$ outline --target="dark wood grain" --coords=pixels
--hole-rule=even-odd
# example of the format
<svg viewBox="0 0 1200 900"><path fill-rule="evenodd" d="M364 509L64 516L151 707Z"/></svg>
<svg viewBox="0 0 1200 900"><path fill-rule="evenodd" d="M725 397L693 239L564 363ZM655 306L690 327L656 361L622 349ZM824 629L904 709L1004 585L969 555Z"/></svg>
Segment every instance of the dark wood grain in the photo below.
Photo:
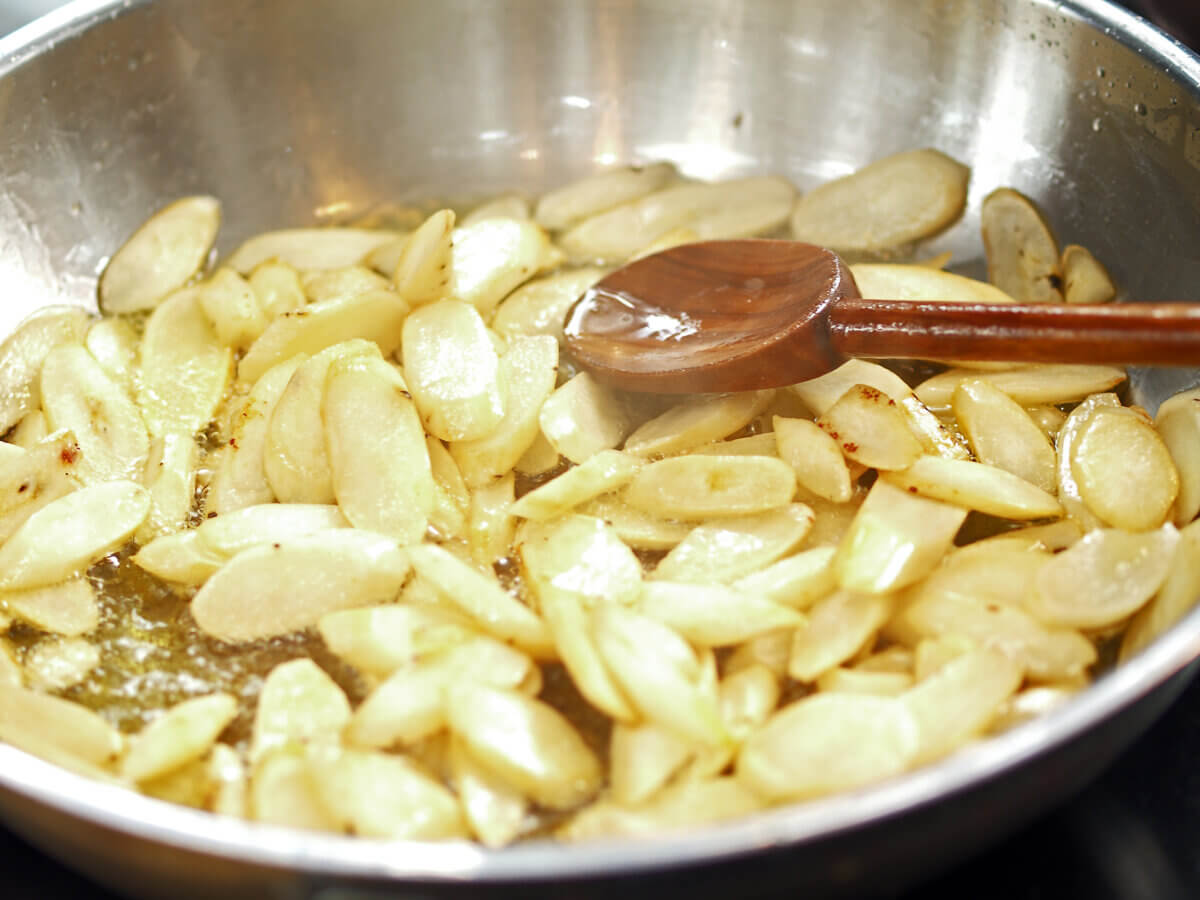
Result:
<svg viewBox="0 0 1200 900"><path fill-rule="evenodd" d="M575 358L600 379L627 390L678 393L752 390L794 382L826 372L845 359L829 342L828 308L848 290L858 295L849 271L834 253L791 241L743 240L690 243L637 261L606 276L574 305L564 324L568 346Z"/></svg>
<svg viewBox="0 0 1200 900"><path fill-rule="evenodd" d="M1135 303L1086 306L931 303L842 297L829 313L832 344L846 356L887 357L992 361L1128 364L1171 366L1200 366L1200 303Z"/></svg>
<svg viewBox="0 0 1200 900"><path fill-rule="evenodd" d="M689 244L646 257L606 276L573 306L564 325L568 347L577 360L602 381L628 390L673 393L736 391L782 386L821 375L851 357L1200 366L1200 303L1138 303L1089 306L970 304L861 298L848 267L830 250L794 241L735 240Z"/></svg>

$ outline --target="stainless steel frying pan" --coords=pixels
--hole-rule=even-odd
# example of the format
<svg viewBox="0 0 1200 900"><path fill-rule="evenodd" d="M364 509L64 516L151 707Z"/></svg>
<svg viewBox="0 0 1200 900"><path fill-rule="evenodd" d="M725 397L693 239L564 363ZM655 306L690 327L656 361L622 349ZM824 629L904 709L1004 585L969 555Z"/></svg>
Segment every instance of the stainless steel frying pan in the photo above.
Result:
<svg viewBox="0 0 1200 900"><path fill-rule="evenodd" d="M337 219L384 199L479 196L499 190L544 188L608 162L668 159L700 178L756 171L784 173L805 187L902 148L934 145L973 166L970 214L938 243L964 261L978 253L978 200L997 184L1013 185L1037 198L1061 234L1094 250L1132 297L1185 298L1200 294L1200 58L1104 0L692 0L443 0L204 0L81 0L0 42L0 334L37 306L63 301L93 306L96 273L123 237L166 198L203 190L225 201L224 251L255 230L288 223ZM1027 820L1091 778L1152 721L1183 685L1200 645L1200 611L1057 713L888 784L670 838L567 847L540 843L499 850L334 838L222 820L83 780L0 745L0 818L56 856L129 895L186 897L577 896L697 889L744 897L761 887L785 885L805 896L892 891ZM1200 370L1134 373L1134 398L1151 409L1170 391L1200 382Z"/></svg>

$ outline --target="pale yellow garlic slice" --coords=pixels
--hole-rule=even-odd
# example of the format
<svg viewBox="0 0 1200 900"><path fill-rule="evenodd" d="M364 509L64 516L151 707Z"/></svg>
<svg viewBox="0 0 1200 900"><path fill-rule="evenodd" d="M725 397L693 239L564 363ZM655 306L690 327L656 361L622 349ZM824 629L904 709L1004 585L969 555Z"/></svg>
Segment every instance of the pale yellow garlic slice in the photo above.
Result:
<svg viewBox="0 0 1200 900"><path fill-rule="evenodd" d="M722 440L746 426L768 406L774 394L773 390L696 397L683 401L640 426L627 438L624 450L642 456L664 456L691 450L714 441Z"/></svg>
<svg viewBox="0 0 1200 900"><path fill-rule="evenodd" d="M411 305L416 306L446 298L450 293L453 252L452 234L455 223L455 213L448 208L432 213L403 243L391 272L392 282L400 296Z"/></svg>
<svg viewBox="0 0 1200 900"><path fill-rule="evenodd" d="M442 441L427 435L425 442L435 489L434 503L429 520L430 527L442 538L466 538L468 529L468 515L470 508L470 493L453 458Z"/></svg>
<svg viewBox="0 0 1200 900"><path fill-rule="evenodd" d="M786 222L795 194L795 188L784 179L758 176L713 183L688 183L667 187L580 221L560 237L560 245L574 259L623 261L667 232L685 226L694 230L700 239L740 238L769 232Z"/></svg>
<svg viewBox="0 0 1200 900"><path fill-rule="evenodd" d="M996 650L981 648L965 652L903 695L900 699L918 723L919 743L916 760L925 761L944 755L983 733L1000 711L1003 704L1016 692L1022 681L1022 668L1009 657Z"/></svg>
<svg viewBox="0 0 1200 900"><path fill-rule="evenodd" d="M123 387L112 381L91 355L80 345L65 345L52 350L44 360L40 382L42 404L51 430L69 429L74 435L82 454L76 476L87 485L119 479L141 480L150 447L146 425L136 405L130 400Z"/></svg>
<svg viewBox="0 0 1200 900"><path fill-rule="evenodd" d="M205 764L207 778L212 787L208 807L214 814L242 819L249 819L248 782L246 769L238 752L227 744L217 743L212 749Z"/></svg>
<svg viewBox="0 0 1200 900"><path fill-rule="evenodd" d="M791 220L793 239L833 248L844 253L878 252L904 247L915 241L938 233L960 216L965 205L969 168L934 149L920 149L895 154L873 162L849 175L823 184L798 199Z"/></svg>
<svg viewBox="0 0 1200 900"><path fill-rule="evenodd" d="M140 568L167 581L193 585L200 585L228 561L228 557L217 553L202 544L197 530L187 530L160 536L140 548L130 560Z"/></svg>
<svg viewBox="0 0 1200 900"><path fill-rule="evenodd" d="M533 443L539 434L538 413L542 404L554 387L558 357L558 345L552 337L540 335L514 339L501 359L500 374L508 386L508 397L505 415L497 427L485 437L450 443L449 448L469 488L477 488L507 473Z"/></svg>
<svg viewBox="0 0 1200 900"><path fill-rule="evenodd" d="M124 750L125 740L115 728L97 714L78 704L16 685L0 682L0 739L19 748L60 763L76 760L94 769L112 765Z"/></svg>
<svg viewBox="0 0 1200 900"><path fill-rule="evenodd" d="M665 624L697 646L718 647L739 643L766 632L781 628L796 627L804 622L804 617L792 609L755 595L744 593L724 586L654 580L644 583L637 607L641 613Z"/></svg>
<svg viewBox="0 0 1200 900"><path fill-rule="evenodd" d="M1110 390L1126 378L1124 370L1111 366L1075 364L1041 364L1021 366L1003 371L990 372L964 369L951 369L927 379L916 388L916 396L931 409L945 410L950 407L955 389L960 383L970 380L983 380L1001 391L1023 406L1078 402L1095 393Z"/></svg>
<svg viewBox="0 0 1200 900"><path fill-rule="evenodd" d="M0 592L0 609L25 621L42 630L70 637L86 634L94 629L100 622L100 609L96 593L90 582L83 578L75 578L64 582L43 587Z"/></svg>
<svg viewBox="0 0 1200 900"><path fill-rule="evenodd" d="M31 515L51 502L76 489L79 484L75 475L80 462L81 452L72 433L64 431L56 433L33 445L22 455L0 463L0 541L7 540Z"/></svg>
<svg viewBox="0 0 1200 900"><path fill-rule="evenodd" d="M135 388L139 335L125 318L103 318L91 325L87 332L84 346L110 378L132 396Z"/></svg>
<svg viewBox="0 0 1200 900"><path fill-rule="evenodd" d="M719 686L719 699L722 717L732 736L740 742L764 724L776 708L781 692L779 680L772 670L757 663L726 674Z"/></svg>
<svg viewBox="0 0 1200 900"><path fill-rule="evenodd" d="M263 468L272 491L281 503L329 504L335 501L321 409L329 367L337 358L362 356L383 359L374 342L356 339L333 345L305 360L296 368L270 414L263 451Z"/></svg>
<svg viewBox="0 0 1200 900"><path fill-rule="evenodd" d="M633 419L624 401L612 390L598 383L587 372L575 376L554 391L543 403L539 416L541 432L559 454L576 463L583 463L596 453L619 447L633 428Z"/></svg>
<svg viewBox="0 0 1200 900"><path fill-rule="evenodd" d="M1083 502L1104 524L1133 531L1149 530L1160 526L1171 513L1179 491L1180 479L1168 447L1150 423L1133 411L1123 408L1102 408L1096 410L1081 426L1068 454L1071 472Z"/></svg>
<svg viewBox="0 0 1200 900"><path fill-rule="evenodd" d="M1043 431L1023 408L1005 393L986 381L968 380L958 384L952 396L952 407L957 421L978 460L1005 470L1050 493L1056 490L1056 457L1054 448Z"/></svg>
<svg viewBox="0 0 1200 900"><path fill-rule="evenodd" d="M261 264L274 260L304 269L334 269L358 263L374 249L398 237L399 233L394 231L344 227L316 227L287 229L261 233L248 239L240 245L228 259L227 264L241 274L249 274Z"/></svg>
<svg viewBox="0 0 1200 900"><path fill-rule="evenodd" d="M674 177L674 167L667 163L656 163L647 166L618 168L587 176L545 193L539 198L534 215L537 222L549 230L564 230L580 220L633 201L661 187Z"/></svg>
<svg viewBox="0 0 1200 900"><path fill-rule="evenodd" d="M603 494L618 490L628 483L645 463L643 459L615 450L601 450L579 465L568 470L528 493L515 502L511 510L512 515L535 519L549 519L564 515L585 502Z"/></svg>
<svg viewBox="0 0 1200 900"><path fill-rule="evenodd" d="M448 705L448 725L470 756L540 805L553 809L570 809L589 799L600 789L602 774L600 762L567 720L551 706L518 692L479 684L462 684L451 689Z"/></svg>
<svg viewBox="0 0 1200 900"><path fill-rule="evenodd" d="M849 790L899 774L913 762L920 748L920 727L912 714L899 699L844 693L819 693L784 707L746 741L737 760L737 778L764 797L776 800L805 798L841 790Z"/></svg>
<svg viewBox="0 0 1200 900"><path fill-rule="evenodd" d="M970 652L987 645L968 635L955 633L949 633L938 636L922 638L912 651L912 673L917 682L922 682L934 675L949 663Z"/></svg>
<svg viewBox="0 0 1200 900"><path fill-rule="evenodd" d="M522 196L518 194L505 194L481 203L460 219L460 224L465 226L492 218L508 218L522 220L531 218L531 212L529 202Z"/></svg>
<svg viewBox="0 0 1200 900"><path fill-rule="evenodd" d="M792 467L773 457L734 457L698 455L667 458L650 464L638 471L623 492L624 501L640 510L679 519L694 520L718 516L741 516L764 512L786 506L795 494L796 480Z"/></svg>
<svg viewBox="0 0 1200 900"><path fill-rule="evenodd" d="M1022 303L1047 303L1062 302L1062 274L1058 245L1051 230L1032 201L1011 188L998 188L985 197L981 209L981 231L987 259L989 280L1010 296Z"/></svg>
<svg viewBox="0 0 1200 900"><path fill-rule="evenodd" d="M1119 656L1120 662L1129 659L1182 618L1195 604L1200 594L1200 523L1194 522L1179 530L1179 544L1175 552L1166 578L1153 599L1133 616L1122 639Z"/></svg>
<svg viewBox="0 0 1200 900"><path fill-rule="evenodd" d="M362 259L363 264L387 278L392 279L411 237L411 233L399 232L397 236L377 246L365 255Z"/></svg>
<svg viewBox="0 0 1200 900"><path fill-rule="evenodd" d="M991 284L927 266L879 263L859 263L849 267L862 297L881 298L927 302L947 302L1009 304L1015 302L1013 298Z"/></svg>
<svg viewBox="0 0 1200 900"><path fill-rule="evenodd" d="M689 452L693 454L733 456L779 456L776 435L772 432L764 432L739 438L716 441L693 449Z"/></svg>
<svg viewBox="0 0 1200 900"><path fill-rule="evenodd" d="M941 564L906 595L909 602L918 602L937 596L958 596L985 603L1020 607L1033 588L1039 569L1054 556L1052 552L1036 547L1008 542L981 541L956 549L946 555Z"/></svg>
<svg viewBox="0 0 1200 900"><path fill-rule="evenodd" d="M468 516L467 535L472 557L477 564L491 566L495 561L509 556L516 528L516 520L512 513L514 503L515 475L510 472L487 484L481 485L471 491Z"/></svg>
<svg viewBox="0 0 1200 900"><path fill-rule="evenodd" d="M232 354L230 349L219 341L200 304L199 288L185 288L169 297L155 309L146 324L140 344L137 401L151 435L159 436L170 431L199 432L211 422L223 398L231 376Z"/></svg>
<svg viewBox="0 0 1200 900"><path fill-rule="evenodd" d="M143 487L128 481L115 481L79 489L46 505L29 517L0 548L0 589L9 590L41 587L58 583L82 573L86 567L118 547L132 535L148 514L151 499Z"/></svg>
<svg viewBox="0 0 1200 900"><path fill-rule="evenodd" d="M814 414L823 415L848 391L857 384L875 388L895 401L905 416L910 428L926 452L933 453L951 458L967 458L969 454L964 444L945 428L899 376L881 365L864 360L852 359L827 374L793 385L789 388Z"/></svg>
<svg viewBox="0 0 1200 900"><path fill-rule="evenodd" d="M753 638L743 643L726 659L723 667L726 677L748 667L763 665L777 678L785 677L793 639L794 629L780 629Z"/></svg>
<svg viewBox="0 0 1200 900"><path fill-rule="evenodd" d="M452 244L449 295L472 305L485 317L490 317L499 302L513 290L539 272L548 258L550 247L546 233L533 222L507 218L491 218L454 230L451 236Z"/></svg>
<svg viewBox="0 0 1200 900"><path fill-rule="evenodd" d="M221 268L198 287L201 307L209 320L221 344L239 350L246 350L266 329L269 320L249 282L231 268Z"/></svg>
<svg viewBox="0 0 1200 900"><path fill-rule="evenodd" d="M904 468L912 464L922 452L922 447L910 429L902 411L891 397L876 388L860 384L853 386L816 420L816 424L832 438L846 457L868 467L883 470Z"/></svg>
<svg viewBox="0 0 1200 900"><path fill-rule="evenodd" d="M916 647L922 637L957 637L1000 650L1020 664L1032 679L1044 682L1065 680L1080 677L1097 659L1094 644L1076 630L1044 625L1021 608L961 593L937 592L902 605L885 629L887 635Z"/></svg>
<svg viewBox="0 0 1200 900"><path fill-rule="evenodd" d="M1084 628L1102 628L1118 623L1143 606L1161 586L1168 575L1179 538L1179 532L1168 522L1156 531L1132 533L1116 529L1102 529L1088 533L1076 544L1049 560L1038 572L1034 591L1027 599L1027 607L1036 616L1047 623Z"/></svg>
<svg viewBox="0 0 1200 900"><path fill-rule="evenodd" d="M1067 414L1057 407L1043 404L1039 404L1025 408L1027 412L1036 424L1044 433L1048 439L1054 441L1067 418Z"/></svg>
<svg viewBox="0 0 1200 900"><path fill-rule="evenodd" d="M836 579L833 564L836 548L829 546L819 546L788 556L732 582L731 586L737 591L753 594L796 609L804 609L833 591L836 586Z"/></svg>
<svg viewBox="0 0 1200 900"><path fill-rule="evenodd" d="M237 700L231 695L220 692L180 702L168 709L131 739L128 752L122 762L122 775L134 781L143 781L160 776L204 755L211 749L219 735L237 714Z"/></svg>
<svg viewBox="0 0 1200 900"><path fill-rule="evenodd" d="M1002 532L974 543L986 545L991 544L1006 544L1023 549L1035 549L1056 552L1065 549L1075 543L1083 534L1083 529L1073 519L1064 518L1041 525L1033 525Z"/></svg>
<svg viewBox="0 0 1200 900"><path fill-rule="evenodd" d="M604 520L627 546L636 550L669 550L686 537L694 528L693 524L658 517L635 508L622 501L618 495L606 495L597 498L579 508L579 513Z"/></svg>
<svg viewBox="0 0 1200 900"><path fill-rule="evenodd" d="M63 344L82 344L93 320L86 310L79 307L49 306L34 313L22 321L0 346L0 358L5 362L0 368L0 433L6 433L26 416L40 408L39 377L45 357L54 348Z"/></svg>
<svg viewBox="0 0 1200 900"><path fill-rule="evenodd" d="M313 504L278 504L270 503L245 507L228 513L205 519L196 530L201 547L225 558L229 558L251 547L309 535L325 530L349 527L349 523L336 506Z"/></svg>
<svg viewBox="0 0 1200 900"><path fill-rule="evenodd" d="M14 448L29 449L49 436L50 430L45 415L40 408L24 416L12 429L3 443ZM12 460L13 456L12 451L6 451ZM4 461L0 461L0 466L5 465Z"/></svg>
<svg viewBox="0 0 1200 900"><path fill-rule="evenodd" d="M1063 249L1061 264L1063 279L1062 291L1066 302L1072 304L1085 304L1102 303L1112 300L1116 294L1116 289L1106 269L1086 248L1079 245L1072 244Z"/></svg>
<svg viewBox="0 0 1200 900"><path fill-rule="evenodd" d="M767 176L740 180L741 192L734 202L707 208L685 225L659 234L634 254L639 256L652 248L664 249L668 246L699 241L740 239L769 234L781 228L787 222L796 193L794 185L781 178Z"/></svg>
<svg viewBox="0 0 1200 900"><path fill-rule="evenodd" d="M261 308L269 321L285 313L294 311L304 306L307 300L299 274L294 266L276 260L269 260L259 265L250 273L248 280Z"/></svg>
<svg viewBox="0 0 1200 900"><path fill-rule="evenodd" d="M1004 469L982 463L923 455L906 468L882 476L892 484L909 492L999 517L1020 520L1056 517L1063 514L1063 508L1052 495Z"/></svg>
<svg viewBox="0 0 1200 900"><path fill-rule="evenodd" d="M407 557L392 538L355 529L334 529L307 536L255 547L241 552L210 577L192 601L192 614L202 631L223 641L238 642L290 633L315 625L323 615L337 610L382 603L394 599L411 568Z"/></svg>
<svg viewBox="0 0 1200 900"><path fill-rule="evenodd" d="M583 267L545 276L522 285L505 298L496 309L490 326L507 339L519 335L550 335L561 342L563 338L563 323L568 309L581 297L584 292L606 274L606 270L596 267Z"/></svg>
<svg viewBox="0 0 1200 900"><path fill-rule="evenodd" d="M406 758L393 754L328 747L309 749L309 769L316 796L340 830L370 838L401 840L431 840L465 837L466 829L458 801L449 790Z"/></svg>
<svg viewBox="0 0 1200 900"><path fill-rule="evenodd" d="M840 586L848 590L876 594L893 591L911 584L930 572L948 550L966 515L965 509L925 498L896 487L881 479L873 485L841 541L834 564Z"/></svg>
<svg viewBox="0 0 1200 900"><path fill-rule="evenodd" d="M715 691L706 682L701 662L692 648L677 632L660 622L617 605L605 604L592 611L592 620L596 644L602 659L634 707L647 719L661 725L681 737L704 746L720 747L730 740L721 717Z"/></svg>
<svg viewBox="0 0 1200 900"><path fill-rule="evenodd" d="M168 432L151 441L144 482L151 499L150 512L135 536L138 543L144 545L155 537L179 531L185 526L194 502L199 458L199 449L193 435L187 432Z"/></svg>
<svg viewBox="0 0 1200 900"><path fill-rule="evenodd" d="M829 433L814 422L804 419L775 416L773 420L774 434L779 457L792 466L801 487L834 502L845 502L853 496L853 488L849 469L838 443Z"/></svg>
<svg viewBox="0 0 1200 900"><path fill-rule="evenodd" d="M269 672L260 689L252 727L249 760L253 764L275 749L291 743L338 742L341 730L351 717L350 703L342 690L326 672L309 659L301 658L277 665Z"/></svg>
<svg viewBox="0 0 1200 900"><path fill-rule="evenodd" d="M587 807L555 834L558 838L568 841L588 841L607 838L647 837L696 829L718 822L740 818L762 808L762 798L733 777L718 777L705 780L686 780L663 791L645 803L628 807L607 801L599 801Z"/></svg>
<svg viewBox="0 0 1200 900"><path fill-rule="evenodd" d="M332 831L338 824L331 813L326 809L318 793L308 760L303 747L289 746L264 757L252 772L249 793L249 816L256 821L298 829Z"/></svg>
<svg viewBox="0 0 1200 900"><path fill-rule="evenodd" d="M681 226L663 233L645 245L629 258L630 262L682 245L699 241L700 235L697 229L687 226ZM757 210L750 214L757 217Z"/></svg>
<svg viewBox="0 0 1200 900"><path fill-rule="evenodd" d="M638 720L638 713L601 654L598 645L592 621L583 599L576 592L544 589L539 592L539 604L542 616L554 638L557 653L578 691L592 706L611 717L617 722L632 723Z"/></svg>
<svg viewBox="0 0 1200 900"><path fill-rule="evenodd" d="M619 804L628 806L644 802L655 794L693 758L696 748L670 731L654 723L627 725L618 723L613 727L609 748L609 780L612 799Z"/></svg>
<svg viewBox="0 0 1200 900"><path fill-rule="evenodd" d="M396 670L373 690L355 711L345 733L346 740L357 747L386 748L398 742L409 745L435 734L446 727L450 710L448 693L452 686L476 682L502 688L521 690L537 678L535 665L527 655L501 642L481 635L471 637Z"/></svg>
<svg viewBox="0 0 1200 900"><path fill-rule="evenodd" d="M260 377L247 396L233 407L228 428L229 437L216 463L207 496L208 511L224 514L249 506L273 502L275 497L265 470L265 450L269 425L273 411L295 371L305 359L301 354L274 365Z"/></svg>
<svg viewBox="0 0 1200 900"><path fill-rule="evenodd" d="M544 475L560 466L562 459L556 449L552 446L539 429L534 441L517 462L513 468L517 474L533 477Z"/></svg>
<svg viewBox="0 0 1200 900"><path fill-rule="evenodd" d="M317 624L318 631L331 651L358 669L375 676L386 676L401 668L415 666L418 660L440 653L478 635L478 627L469 617L451 608L410 604L396 604L339 611L324 615Z"/></svg>
<svg viewBox="0 0 1200 900"><path fill-rule="evenodd" d="M344 341L363 339L376 343L384 355L389 354L401 344L403 321L408 312L408 305L393 291L380 289L312 304L276 318L250 347L238 365L238 379L253 384L271 367L302 353L311 355Z"/></svg>
<svg viewBox="0 0 1200 900"><path fill-rule="evenodd" d="M309 302L319 302L378 289L386 289L389 285L388 280L365 266L356 264L332 269L304 270L300 275L303 292Z"/></svg>
<svg viewBox="0 0 1200 900"><path fill-rule="evenodd" d="M475 760L465 748L461 739L452 739L448 755L450 770L449 779L458 797L465 818L474 837L488 847L501 847L517 839L526 827L530 804L528 798L519 790Z"/></svg>
<svg viewBox="0 0 1200 900"><path fill-rule="evenodd" d="M845 591L836 591L809 608L807 621L795 630L788 665L788 674L797 681L811 682L827 671L845 663L870 642L891 613L893 605L889 598Z"/></svg>
<svg viewBox="0 0 1200 900"><path fill-rule="evenodd" d="M572 515L527 530L517 544L526 577L542 601L550 594L563 593L574 595L589 605L600 603L630 604L640 594L642 566L632 552L603 521L589 516Z"/></svg>
<svg viewBox="0 0 1200 900"><path fill-rule="evenodd" d="M157 212L141 226L111 258L100 277L98 288L100 306L107 314L126 313L153 308L172 292L186 284L204 265L211 251L220 223L220 204L214 197L192 196L175 201Z"/></svg>
<svg viewBox="0 0 1200 900"><path fill-rule="evenodd" d="M346 518L357 527L391 535L405 545L420 541L425 534L436 494L424 434L416 411L396 370L377 358L365 357L342 357L330 365L321 407L335 497Z"/></svg>
<svg viewBox="0 0 1200 900"><path fill-rule="evenodd" d="M817 689L822 692L834 692L894 697L902 694L913 686L914 678L910 672L866 671L856 668L835 667L824 672L816 680Z"/></svg>
<svg viewBox="0 0 1200 900"><path fill-rule="evenodd" d="M416 572L437 588L442 595L478 624L481 630L501 640L506 640L537 656L552 654L552 639L545 626L534 612L504 590L494 576L483 572L463 562L446 550L430 543L408 548L408 554Z"/></svg>
<svg viewBox="0 0 1200 900"><path fill-rule="evenodd" d="M509 387L501 376L499 358L490 340L482 318L474 307L457 300L444 300L421 306L408 316L403 327L402 353L405 379L426 430L435 437L449 441L459 441L485 437L493 431L504 417Z"/></svg>
<svg viewBox="0 0 1200 900"><path fill-rule="evenodd" d="M854 664L854 670L862 672L882 672L914 674L915 652L907 647L897 644L892 644L882 650L873 653L858 660Z"/></svg>
<svg viewBox="0 0 1200 900"><path fill-rule="evenodd" d="M1177 526L1182 527L1195 519L1200 510L1200 389L1193 389L1168 400L1160 406L1155 422L1159 434L1171 455L1179 477L1179 490L1173 511L1173 520Z"/></svg>
<svg viewBox="0 0 1200 900"><path fill-rule="evenodd" d="M1087 423L1100 408L1120 408L1119 398L1113 393L1099 393L1090 396L1073 409L1060 428L1056 441L1057 457L1057 496L1070 517L1086 532L1099 527L1103 524L1099 518L1084 501L1071 462L1080 437Z"/></svg>
<svg viewBox="0 0 1200 900"><path fill-rule="evenodd" d="M694 583L730 582L771 564L798 545L811 528L814 517L811 509L803 504L790 504L777 509L753 515L727 518L698 525L658 563L652 575L653 579Z"/></svg>

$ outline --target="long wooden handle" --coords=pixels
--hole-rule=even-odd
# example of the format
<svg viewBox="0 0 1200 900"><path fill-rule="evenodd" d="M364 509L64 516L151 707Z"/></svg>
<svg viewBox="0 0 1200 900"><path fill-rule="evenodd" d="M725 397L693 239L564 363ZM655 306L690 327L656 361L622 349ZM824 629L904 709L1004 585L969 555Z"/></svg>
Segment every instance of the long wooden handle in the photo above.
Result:
<svg viewBox="0 0 1200 900"><path fill-rule="evenodd" d="M830 337L835 349L846 356L988 361L1043 362L1200 366L1200 303L1118 303L1088 306L972 304L883 300L841 297L833 304L829 318Z"/></svg>

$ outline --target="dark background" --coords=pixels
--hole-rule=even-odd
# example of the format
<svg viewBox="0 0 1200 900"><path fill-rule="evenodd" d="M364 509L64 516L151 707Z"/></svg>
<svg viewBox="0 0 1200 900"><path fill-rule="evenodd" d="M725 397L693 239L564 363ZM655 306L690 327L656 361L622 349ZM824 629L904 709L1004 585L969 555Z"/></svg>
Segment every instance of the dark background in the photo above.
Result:
<svg viewBox="0 0 1200 900"><path fill-rule="evenodd" d="M1009 839L925 882L898 900L958 895L965 900L1068 900L1186 900L1200 897L1200 704L1200 683L1197 679L1155 727L1098 780L1074 798ZM118 900L113 895L65 869L0 827L0 897L4 900ZM1125 4L1151 18L1191 46L1200 48L1200 0L1144 0ZM0 30L16 26L48 2L0 2Z"/></svg>

